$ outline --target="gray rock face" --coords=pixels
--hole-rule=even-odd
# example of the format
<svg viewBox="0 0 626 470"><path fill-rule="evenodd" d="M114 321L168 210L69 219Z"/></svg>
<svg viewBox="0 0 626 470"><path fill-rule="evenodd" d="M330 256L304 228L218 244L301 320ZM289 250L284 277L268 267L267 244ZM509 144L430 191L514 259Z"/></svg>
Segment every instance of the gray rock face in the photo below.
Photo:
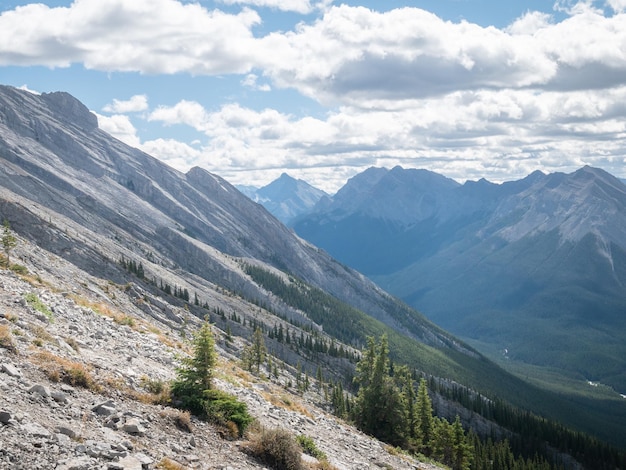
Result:
<svg viewBox="0 0 626 470"><path fill-rule="evenodd" d="M11 364L1 364L0 369L2 372L7 374L12 377L21 377L21 372L18 368Z"/></svg>
<svg viewBox="0 0 626 470"><path fill-rule="evenodd" d="M0 423L5 424L5 425L10 423L14 418L12 414L10 412L6 411L0 411Z"/></svg>
<svg viewBox="0 0 626 470"><path fill-rule="evenodd" d="M71 95L65 92L56 92L52 93L45 93L40 96L44 100L54 112L58 119L79 127L87 131L92 131L98 127L98 121L96 116L92 113L78 100Z"/></svg>
<svg viewBox="0 0 626 470"><path fill-rule="evenodd" d="M51 396L50 391L48 388L40 384L36 384L31 387L28 391L29 393L36 394L42 397L47 398Z"/></svg>
<svg viewBox="0 0 626 470"><path fill-rule="evenodd" d="M141 424L139 419L135 418L131 418L126 420L125 424L123 426L123 430L129 434L143 436L146 431L145 427Z"/></svg>

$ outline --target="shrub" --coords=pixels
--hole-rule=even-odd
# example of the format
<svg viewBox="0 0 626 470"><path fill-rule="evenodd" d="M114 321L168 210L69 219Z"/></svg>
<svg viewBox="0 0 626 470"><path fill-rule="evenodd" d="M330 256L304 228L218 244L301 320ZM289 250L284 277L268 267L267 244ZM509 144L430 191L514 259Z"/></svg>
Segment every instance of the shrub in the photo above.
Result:
<svg viewBox="0 0 626 470"><path fill-rule="evenodd" d="M237 430L238 437L242 437L246 429L254 418L248 413L246 404L240 401L234 396L219 390L212 389L204 391L202 400L204 415L206 419L222 426L231 427L229 423L235 423Z"/></svg>
<svg viewBox="0 0 626 470"><path fill-rule="evenodd" d="M56 343L55 339L43 326L31 324L29 328L36 338L41 342ZM41 344L38 345L41 346Z"/></svg>
<svg viewBox="0 0 626 470"><path fill-rule="evenodd" d="M28 269L25 266L17 264L13 264L10 266L10 270L19 275L28 275L29 273Z"/></svg>
<svg viewBox="0 0 626 470"><path fill-rule="evenodd" d="M256 436L250 443L248 448L252 455L275 470L299 470L303 469L301 454L301 449L292 435L287 431L283 429L273 429L269 430L264 430Z"/></svg>
<svg viewBox="0 0 626 470"><path fill-rule="evenodd" d="M190 433L194 430L191 421L191 417L190 413L186 411L174 410L168 409L170 410L165 410L160 413L161 417L169 421L173 424L179 429L186 432Z"/></svg>
<svg viewBox="0 0 626 470"><path fill-rule="evenodd" d="M44 314L48 318L49 322L53 320L53 314L50 310L39 298L36 294L32 293L24 294L24 297L29 306L30 306L37 311Z"/></svg>
<svg viewBox="0 0 626 470"><path fill-rule="evenodd" d="M176 427L186 432L191 433L193 429L191 422L191 417L190 413L185 411L186 412L178 412L174 417L174 423Z"/></svg>
<svg viewBox="0 0 626 470"><path fill-rule="evenodd" d="M150 393L157 395L163 393L166 387L166 385L164 381L157 379L151 379L145 375L140 378L140 383L143 388Z"/></svg>
<svg viewBox="0 0 626 470"><path fill-rule="evenodd" d="M114 321L118 324L124 326L128 326L132 328L136 327L136 323L135 319L127 315L119 315L114 317L113 316Z"/></svg>
<svg viewBox="0 0 626 470"><path fill-rule="evenodd" d="M319 460L326 460L326 454L318 448L312 438L304 435L298 435L296 438L297 443L299 444L303 451L305 453Z"/></svg>
<svg viewBox="0 0 626 470"><path fill-rule="evenodd" d="M315 464L313 468L320 470L338 470L338 468L333 465L326 460L321 460L321 461L316 464Z"/></svg>
<svg viewBox="0 0 626 470"><path fill-rule="evenodd" d="M70 337L64 337L65 341L76 353L80 352L80 348L78 343L74 338Z"/></svg>
<svg viewBox="0 0 626 470"><path fill-rule="evenodd" d="M61 379L66 383L73 386L79 386L88 389L96 389L98 388L91 374L82 364L75 363L62 370Z"/></svg>

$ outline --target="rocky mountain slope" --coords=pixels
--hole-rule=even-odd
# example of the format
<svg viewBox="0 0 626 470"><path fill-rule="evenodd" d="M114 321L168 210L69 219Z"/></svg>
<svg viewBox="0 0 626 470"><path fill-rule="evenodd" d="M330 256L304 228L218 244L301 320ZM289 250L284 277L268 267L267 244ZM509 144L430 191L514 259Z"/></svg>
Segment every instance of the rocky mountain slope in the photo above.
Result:
<svg viewBox="0 0 626 470"><path fill-rule="evenodd" d="M585 167L571 174L543 174L537 171L522 180L497 185L484 180L459 184L427 171L371 169L356 177L337 193L331 204L319 205L313 213L295 224L296 232L372 278L380 285L417 308L443 327L475 343L482 350L494 355L505 353L510 358L567 371L582 380L598 381L612 386L621 393L626 392L626 336L626 295L626 185L600 169Z"/></svg>
<svg viewBox="0 0 626 470"><path fill-rule="evenodd" d="M328 197L325 192L312 186L303 180L293 178L284 172L279 178L265 186L260 188L248 187L238 187L242 192L254 201L262 205L279 220L287 225L301 215L309 212L323 197Z"/></svg>
<svg viewBox="0 0 626 470"><path fill-rule="evenodd" d="M76 99L63 92L38 95L8 87L0 87L0 211L11 223L14 229L39 245L65 257L92 274L109 273L114 280L119 277L117 264L121 257L142 261L151 279L175 285L171 271L180 268L193 275L196 290L209 284L216 284L252 298L266 296L243 272L241 261L246 259L291 274L329 293L374 317L416 338L434 345L453 342L451 337L418 314L398 307L396 300L359 273L338 263L326 253L298 237L259 205L251 201L224 180L199 168L193 168L186 174L180 173L141 151L131 148L98 129L96 118Z"/></svg>
<svg viewBox="0 0 626 470"><path fill-rule="evenodd" d="M12 256L27 268L30 276L18 276L8 270L0 270L0 460L1 469L45 469L72 470L85 469L136 470L162 468L193 469L266 469L246 451L246 439L228 440L223 429L200 421L168 406L153 403L159 399L155 385L166 383L174 377L180 356L190 352L184 333L192 331L199 320L182 307L170 304L131 284L120 285L92 276L60 258L21 239ZM226 331L214 328L220 358L216 383L218 387L239 396L262 427L280 427L311 438L336 469L386 468L403 469L432 469L437 467L394 454L383 444L360 433L315 405L321 398L313 390L303 396L290 393L284 385L287 380L295 380L288 370L281 371L280 377L270 380L252 376L239 368L237 354L243 346L242 340L226 341ZM66 371L82 371L75 384L68 385ZM315 458L304 456L309 465L315 466ZM185 324L173 322L172 318L185 318Z"/></svg>

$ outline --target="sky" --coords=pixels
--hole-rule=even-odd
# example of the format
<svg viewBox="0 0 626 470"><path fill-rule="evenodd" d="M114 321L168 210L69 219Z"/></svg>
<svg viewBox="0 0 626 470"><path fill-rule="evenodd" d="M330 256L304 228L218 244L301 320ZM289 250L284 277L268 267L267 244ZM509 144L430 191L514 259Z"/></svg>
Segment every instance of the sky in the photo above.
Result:
<svg viewBox="0 0 626 470"><path fill-rule="evenodd" d="M621 178L626 177L626 0L413 0L352 1L316 0L51 0L38 3L16 0L0 0L0 83L38 92L68 91L97 115L101 129L184 172L198 165L237 185L264 186L285 172L332 194L349 178L370 167L426 168L461 182L485 178L496 183L521 178L535 170L571 172L585 165L602 168Z"/></svg>

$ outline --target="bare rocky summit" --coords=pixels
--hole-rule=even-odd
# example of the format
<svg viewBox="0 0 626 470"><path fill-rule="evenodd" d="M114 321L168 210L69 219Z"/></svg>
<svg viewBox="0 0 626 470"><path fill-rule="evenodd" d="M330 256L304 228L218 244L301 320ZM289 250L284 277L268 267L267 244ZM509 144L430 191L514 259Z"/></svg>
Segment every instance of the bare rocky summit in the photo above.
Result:
<svg viewBox="0 0 626 470"><path fill-rule="evenodd" d="M256 469L267 468L246 452L246 438L234 440L226 438L224 430L191 417L191 432L181 428L183 412L156 402L155 384L165 384L174 377L179 357L189 353L189 343L185 339L200 321L182 308L155 297L132 284L120 285L92 276L61 259L21 239L12 257L28 269L29 274L20 276L5 270L0 271L0 469L117 470L139 470L163 468L196 469ZM278 427L310 437L327 456L330 464L339 469L397 469L438 468L392 452L384 444L361 433L316 405L321 400L314 388L303 396L294 394L284 385L291 377L289 368L282 369L278 379L268 380L267 374L256 377L240 369L237 356L244 344L237 337L232 343L224 340L226 333L214 327L220 359L215 384L244 401L260 426L271 428ZM311 468L315 468L316 460L308 456L302 456ZM185 318L184 326L167 318ZM152 306L147 314L146 302Z"/></svg>

